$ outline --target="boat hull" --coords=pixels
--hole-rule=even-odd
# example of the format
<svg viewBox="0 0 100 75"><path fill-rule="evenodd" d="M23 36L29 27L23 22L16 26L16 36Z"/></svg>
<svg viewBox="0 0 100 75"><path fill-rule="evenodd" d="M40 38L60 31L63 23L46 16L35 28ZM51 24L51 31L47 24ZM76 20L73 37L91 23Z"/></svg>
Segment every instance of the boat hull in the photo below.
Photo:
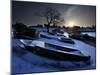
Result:
<svg viewBox="0 0 100 75"><path fill-rule="evenodd" d="M35 47L25 46L27 49L28 50L31 52L39 55L50 59L57 60L68 61L66 60L73 61L84 61L84 62L89 60L90 58L90 56L84 56L72 54L68 53L64 53L52 50L48 50L48 49L36 46Z"/></svg>

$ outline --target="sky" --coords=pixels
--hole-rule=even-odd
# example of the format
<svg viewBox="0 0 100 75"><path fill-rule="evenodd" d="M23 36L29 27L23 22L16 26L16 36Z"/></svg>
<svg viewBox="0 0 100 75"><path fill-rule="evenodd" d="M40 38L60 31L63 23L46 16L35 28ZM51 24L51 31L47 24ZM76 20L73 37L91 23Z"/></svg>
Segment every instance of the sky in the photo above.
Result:
<svg viewBox="0 0 100 75"><path fill-rule="evenodd" d="M43 16L40 15L44 15L45 12L48 7L54 8L54 9L58 10L61 14L61 16L64 20L64 22L58 25L62 26L60 25L64 26L63 25L67 27L68 26L72 27L72 26L76 25L77 26L82 26L86 27L89 26L96 25L96 6L80 5L65 4L49 3L45 3L33 2L17 1L12 1L12 22L13 24L17 22L19 22L23 23L27 25L35 25L39 24L44 25L42 24L47 24L46 18Z"/></svg>

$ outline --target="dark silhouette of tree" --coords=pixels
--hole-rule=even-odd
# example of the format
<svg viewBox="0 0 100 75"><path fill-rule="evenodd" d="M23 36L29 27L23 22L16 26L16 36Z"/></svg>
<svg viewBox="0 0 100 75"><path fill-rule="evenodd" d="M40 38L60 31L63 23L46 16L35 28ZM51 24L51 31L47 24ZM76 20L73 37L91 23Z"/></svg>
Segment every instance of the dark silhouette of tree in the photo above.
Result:
<svg viewBox="0 0 100 75"><path fill-rule="evenodd" d="M20 32L24 32L24 30L28 27L22 23L16 22L17 23L13 25L13 27L16 31L22 33Z"/></svg>
<svg viewBox="0 0 100 75"><path fill-rule="evenodd" d="M22 23L17 22L16 24L12 26L15 31L14 34L15 37L18 38L30 39L34 39L36 36L36 30L35 29L31 29L28 27L26 27L28 26Z"/></svg>
<svg viewBox="0 0 100 75"><path fill-rule="evenodd" d="M62 19L61 17L61 13L57 10L54 8L49 7L49 8L46 9L44 16L45 17L47 21L47 25L45 25L47 28L48 33L49 32L49 28L51 24L55 26L59 23L64 21L63 17Z"/></svg>

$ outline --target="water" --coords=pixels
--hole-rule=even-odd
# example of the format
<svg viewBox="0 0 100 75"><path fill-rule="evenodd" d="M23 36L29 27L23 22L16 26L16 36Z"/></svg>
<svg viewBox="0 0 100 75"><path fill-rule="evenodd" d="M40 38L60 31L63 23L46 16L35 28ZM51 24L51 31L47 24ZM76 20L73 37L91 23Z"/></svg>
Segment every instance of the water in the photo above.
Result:
<svg viewBox="0 0 100 75"><path fill-rule="evenodd" d="M96 32L82 32L82 34L88 34L89 36L96 37Z"/></svg>

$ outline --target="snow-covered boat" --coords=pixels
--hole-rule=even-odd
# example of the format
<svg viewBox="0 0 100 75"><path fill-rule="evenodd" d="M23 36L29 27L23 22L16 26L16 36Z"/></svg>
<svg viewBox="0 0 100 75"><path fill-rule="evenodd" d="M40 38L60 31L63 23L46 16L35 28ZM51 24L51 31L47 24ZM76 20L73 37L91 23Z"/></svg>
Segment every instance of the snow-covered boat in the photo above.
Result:
<svg viewBox="0 0 100 75"><path fill-rule="evenodd" d="M79 50L71 48L67 48L53 44L42 42L44 41L38 41L24 40L22 39L20 40L23 45L20 46L24 48L25 48L33 53L37 54L44 57L51 59L58 60L67 61L65 60L74 61L84 61L85 62L90 60L90 56L87 56L81 53Z"/></svg>
<svg viewBox="0 0 100 75"><path fill-rule="evenodd" d="M57 36L59 35L52 35L48 33L40 33L40 37L50 39L55 39L62 42L73 44L75 44L75 42L70 38L68 38L63 35Z"/></svg>
<svg viewBox="0 0 100 75"><path fill-rule="evenodd" d="M58 40L66 43L75 44L75 43L72 39L64 37L59 38Z"/></svg>

